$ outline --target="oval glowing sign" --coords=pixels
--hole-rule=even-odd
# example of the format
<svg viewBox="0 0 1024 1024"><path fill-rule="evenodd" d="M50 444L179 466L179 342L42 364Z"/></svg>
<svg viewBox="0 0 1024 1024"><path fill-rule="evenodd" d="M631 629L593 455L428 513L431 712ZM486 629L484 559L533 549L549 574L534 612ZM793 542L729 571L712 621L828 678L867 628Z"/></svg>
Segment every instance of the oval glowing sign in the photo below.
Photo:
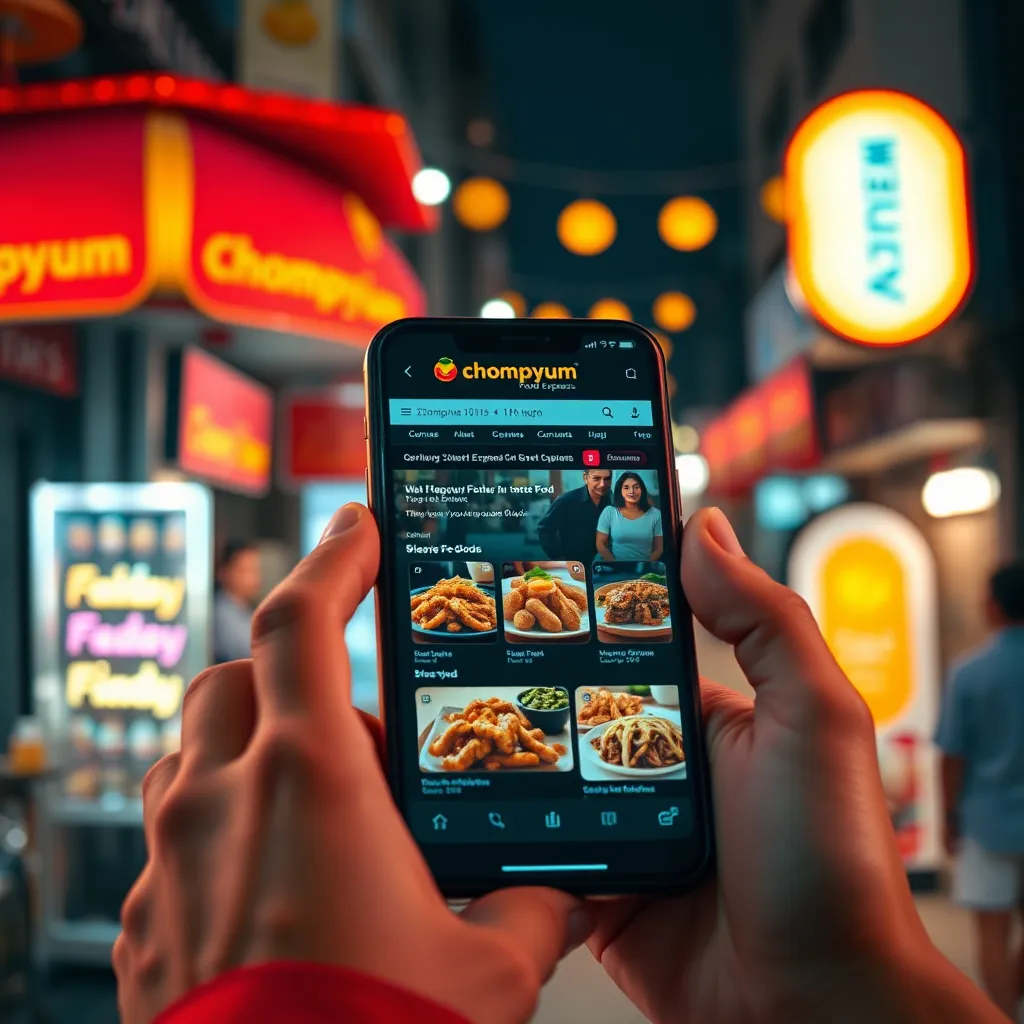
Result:
<svg viewBox="0 0 1024 1024"><path fill-rule="evenodd" d="M820 106L799 126L787 149L785 176L790 258L793 273L812 313L826 328L851 341L875 347L907 344L937 329L957 312L969 291L973 276L973 254L964 150L956 134L938 113L912 96L885 90L866 90L844 94Z"/></svg>

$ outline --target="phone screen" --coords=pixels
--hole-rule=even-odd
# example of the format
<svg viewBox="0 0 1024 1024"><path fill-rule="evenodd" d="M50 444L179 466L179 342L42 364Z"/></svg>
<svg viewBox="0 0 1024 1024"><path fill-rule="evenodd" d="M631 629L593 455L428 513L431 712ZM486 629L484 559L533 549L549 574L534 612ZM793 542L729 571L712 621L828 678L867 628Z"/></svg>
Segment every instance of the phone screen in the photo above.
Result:
<svg viewBox="0 0 1024 1024"><path fill-rule="evenodd" d="M398 802L444 891L472 893L499 884L548 882L593 893L671 885L699 868L707 857L705 782L696 711L692 626L679 581L677 492L666 424L660 356L652 338L623 324L552 324L549 343L501 342L509 327L463 320L434 331L421 324L396 325L375 346L368 361L374 506L382 525L384 582L378 595L391 771Z"/></svg>

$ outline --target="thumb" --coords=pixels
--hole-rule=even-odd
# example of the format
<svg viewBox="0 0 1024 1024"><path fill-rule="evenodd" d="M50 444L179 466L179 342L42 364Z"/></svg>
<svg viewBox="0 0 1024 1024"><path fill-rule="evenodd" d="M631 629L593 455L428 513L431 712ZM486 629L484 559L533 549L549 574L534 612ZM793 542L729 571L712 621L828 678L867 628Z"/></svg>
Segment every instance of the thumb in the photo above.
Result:
<svg viewBox="0 0 1024 1024"><path fill-rule="evenodd" d="M536 971L537 989L551 977L560 959L587 939L594 925L594 919L588 907L577 898L553 889L541 888L519 888L496 891L472 903L460 914L462 919L476 926L492 931L517 947Z"/></svg>
<svg viewBox="0 0 1024 1024"><path fill-rule="evenodd" d="M695 617L711 634L733 646L739 665L757 694L759 705L764 700L769 708L791 708L815 698L829 705L860 699L832 656L805 601L789 589L776 582L746 557L727 518L719 509L702 509L693 515L685 527L681 569L685 592Z"/></svg>

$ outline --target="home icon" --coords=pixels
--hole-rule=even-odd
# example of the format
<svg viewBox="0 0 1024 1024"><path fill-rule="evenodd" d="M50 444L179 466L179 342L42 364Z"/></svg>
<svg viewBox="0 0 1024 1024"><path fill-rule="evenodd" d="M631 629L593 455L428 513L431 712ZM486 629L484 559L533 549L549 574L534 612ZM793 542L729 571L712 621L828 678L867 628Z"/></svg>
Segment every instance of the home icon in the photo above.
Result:
<svg viewBox="0 0 1024 1024"><path fill-rule="evenodd" d="M447 819L443 814L438 814L432 818L434 830L446 830L447 826Z"/></svg>

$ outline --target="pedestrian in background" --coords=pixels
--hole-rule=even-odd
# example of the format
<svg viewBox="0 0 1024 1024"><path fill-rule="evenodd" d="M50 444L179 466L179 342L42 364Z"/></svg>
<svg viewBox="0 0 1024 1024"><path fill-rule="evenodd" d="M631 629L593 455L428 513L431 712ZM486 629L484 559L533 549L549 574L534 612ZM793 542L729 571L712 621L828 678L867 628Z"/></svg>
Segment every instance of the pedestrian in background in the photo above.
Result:
<svg viewBox="0 0 1024 1024"><path fill-rule="evenodd" d="M219 561L217 578L218 588L214 603L213 632L215 664L251 657L251 626L253 614L261 594L262 580L259 549L252 542L230 541L223 546Z"/></svg>
<svg viewBox="0 0 1024 1024"><path fill-rule="evenodd" d="M994 634L986 645L962 660L951 670L935 741L942 752L942 782L946 813L945 841L948 852L956 857L953 898L975 913L982 980L994 1002L1013 1020L1024 981L1024 947L1013 948L1014 915L1020 912L1024 921L1024 562L1016 562L997 571L991 578L986 612Z"/></svg>

